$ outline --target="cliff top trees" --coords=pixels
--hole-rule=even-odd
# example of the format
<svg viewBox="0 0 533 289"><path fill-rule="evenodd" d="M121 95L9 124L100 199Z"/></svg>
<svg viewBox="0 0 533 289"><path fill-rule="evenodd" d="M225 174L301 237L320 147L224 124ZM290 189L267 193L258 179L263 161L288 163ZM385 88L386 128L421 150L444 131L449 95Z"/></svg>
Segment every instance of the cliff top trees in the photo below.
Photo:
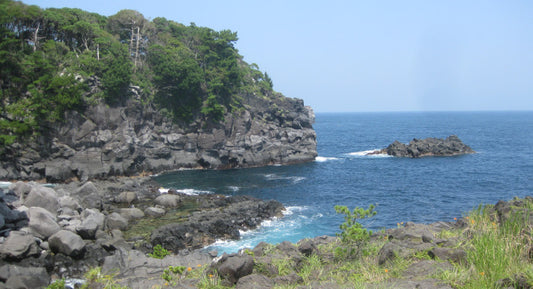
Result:
<svg viewBox="0 0 533 289"><path fill-rule="evenodd" d="M217 31L192 24L187 26L162 18L157 18L151 21L135 10L122 10L113 16L107 17L73 8L52 8L44 9L9 0L0 0L0 147L10 144L18 137L33 135L46 129L47 125L56 121L62 121L65 110L76 109L81 110L92 102L87 102L86 98L100 98L111 104L123 102L129 98L128 89L131 84L143 88L143 101L152 102L174 119L188 121L195 119L219 122L225 113L241 106L242 94L272 96L272 84L270 78L261 72L256 65L248 65L242 59L234 45L238 38L236 33L228 30ZM87 95L88 86L84 82L91 76L99 79L100 85L98 94Z"/></svg>

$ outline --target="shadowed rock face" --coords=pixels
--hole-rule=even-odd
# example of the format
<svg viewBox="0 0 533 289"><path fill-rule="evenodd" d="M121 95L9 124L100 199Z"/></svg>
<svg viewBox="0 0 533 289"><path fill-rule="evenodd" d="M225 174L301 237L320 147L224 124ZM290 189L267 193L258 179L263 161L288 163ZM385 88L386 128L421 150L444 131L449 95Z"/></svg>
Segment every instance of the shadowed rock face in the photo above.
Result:
<svg viewBox="0 0 533 289"><path fill-rule="evenodd" d="M469 146L465 144L455 135L451 135L445 139L436 138L414 139L408 144L404 144L396 141L383 150L379 151L381 153L385 153L392 156L401 157L408 157L415 158L429 156L450 156L475 153Z"/></svg>
<svg viewBox="0 0 533 289"><path fill-rule="evenodd" d="M314 120L314 114L311 108L304 105L303 100L288 98L278 95L268 99L251 96L244 98L244 109L231 113L227 113L222 123L211 123L199 119L190 123L175 123L161 115L154 107L132 100L123 106L111 107L101 104L91 106L82 114L75 112L67 113L65 122L56 124L32 143L15 144L7 148L0 161L0 179L36 180L45 178L50 182L58 182L74 179L85 180L115 176L128 176L146 173L154 173L182 168L204 168L217 169L298 163L314 160L316 154L316 134L312 127Z"/></svg>

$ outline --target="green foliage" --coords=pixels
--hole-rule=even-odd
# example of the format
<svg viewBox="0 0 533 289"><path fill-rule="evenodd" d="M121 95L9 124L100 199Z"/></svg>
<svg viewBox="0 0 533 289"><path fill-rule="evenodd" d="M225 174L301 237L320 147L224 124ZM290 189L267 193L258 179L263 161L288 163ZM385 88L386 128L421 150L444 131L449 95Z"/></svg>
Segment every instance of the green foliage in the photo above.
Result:
<svg viewBox="0 0 533 289"><path fill-rule="evenodd" d="M193 24L187 26L163 18L147 19L139 12L132 10L123 10L109 17L71 8L51 8L43 9L11 0L2 0L0 4L0 106L0 148L22 139L42 134L55 122L62 121L67 110L77 110L82 113L87 106L99 102L100 97L109 104L121 103L130 98L129 86L133 85L141 87L143 91L140 101L147 103L152 102L174 120L190 122L194 120L223 122L225 113L238 111L243 108L242 99L252 95L262 97L274 95L272 81L267 73L262 74L257 65L249 65L243 61L234 45L238 39L237 33L229 30L216 31ZM90 77L96 77L101 85L96 88L90 86L92 94L87 95L89 87L83 82Z"/></svg>
<svg viewBox="0 0 533 289"><path fill-rule="evenodd" d="M513 279L519 275L525 275L529 282L533 281L528 275L533 271L533 266L529 260L529 249L533 240L530 235L531 230L530 215L531 203L528 203L526 208L517 208L509 213L504 222L500 224L491 206L479 207L471 212L465 219L471 226L464 232L468 237L467 246L467 262L463 264L455 264L456 272L449 272L444 275L444 279L456 288L494 288L498 281L507 278Z"/></svg>
<svg viewBox="0 0 533 289"><path fill-rule="evenodd" d="M375 205L370 205L368 209L356 207L352 212L345 206L336 205L334 208L337 213L344 215L344 222L339 226L342 232L337 234L340 238L343 246L336 247L335 254L338 258L358 256L357 255L362 252L360 248L364 247L369 240L372 233L372 231L366 229L358 220L369 218L377 214L374 210Z"/></svg>
<svg viewBox="0 0 533 289"><path fill-rule="evenodd" d="M216 122L218 122L224 119L224 107L217 102L216 97L215 95L210 95L204 103L203 108L202 106L201 112L205 117L210 118Z"/></svg>
<svg viewBox="0 0 533 289"><path fill-rule="evenodd" d="M148 255L153 258L162 259L166 256L171 254L171 253L159 244L157 244L153 249L153 253L149 253Z"/></svg>
<svg viewBox="0 0 533 289"><path fill-rule="evenodd" d="M103 288L104 289L127 289L130 287L118 285L113 275L102 275L100 266L89 270L84 276L86 282L81 287L81 289Z"/></svg>
<svg viewBox="0 0 533 289"><path fill-rule="evenodd" d="M340 225L341 233L337 234L341 239L342 242L347 243L355 243L368 241L373 231L367 230L365 227L364 229L362 224L357 221L374 216L377 212L374 211L376 205L371 205L366 210L362 208L356 207L352 212L345 206L335 205L335 211L339 214L344 214L344 222Z"/></svg>
<svg viewBox="0 0 533 289"><path fill-rule="evenodd" d="M60 279L55 281L46 287L46 289L64 289L65 287L65 279Z"/></svg>

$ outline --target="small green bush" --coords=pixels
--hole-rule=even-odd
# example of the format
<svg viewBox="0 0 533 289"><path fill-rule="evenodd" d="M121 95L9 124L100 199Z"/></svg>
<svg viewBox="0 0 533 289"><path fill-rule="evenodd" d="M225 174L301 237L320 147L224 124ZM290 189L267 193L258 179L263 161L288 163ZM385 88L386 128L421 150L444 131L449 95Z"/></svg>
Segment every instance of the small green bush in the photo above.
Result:
<svg viewBox="0 0 533 289"><path fill-rule="evenodd" d="M148 255L153 258L162 259L166 256L171 254L170 253L170 252L164 248L159 244L153 248L153 253L149 253Z"/></svg>
<svg viewBox="0 0 533 289"><path fill-rule="evenodd" d="M345 206L336 205L334 208L337 213L344 214L344 222L339 227L342 231L336 235L341 238L342 246L335 249L335 255L339 258L358 256L361 250L358 248L362 248L369 242L372 231L366 229L358 220L369 218L377 214L375 210L374 212L375 205L370 205L368 209L356 207L352 212Z"/></svg>

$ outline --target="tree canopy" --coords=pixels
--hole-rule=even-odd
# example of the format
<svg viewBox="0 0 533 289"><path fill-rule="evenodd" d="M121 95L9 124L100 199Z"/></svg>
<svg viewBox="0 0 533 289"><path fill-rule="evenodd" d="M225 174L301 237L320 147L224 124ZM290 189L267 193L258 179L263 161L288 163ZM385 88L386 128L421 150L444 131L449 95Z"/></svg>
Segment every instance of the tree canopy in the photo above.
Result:
<svg viewBox="0 0 533 289"><path fill-rule="evenodd" d="M237 33L229 30L216 31L205 27L199 27L192 23L188 26L163 18L147 19L139 12L132 10L122 10L110 17L71 8L54 8L42 9L34 5L30 6L17 1L0 0L0 147L11 144L19 138L28 137L41 133L53 122L63 121L66 110L82 110L99 99L113 105L131 98L128 88L133 85L142 88L142 101L154 103L168 116L178 121L190 121L194 119L217 122L223 120L224 114L242 106L241 100L244 95L273 96L272 81L268 75L260 71L257 65L244 62L234 45L238 39ZM86 84L89 78L98 78L100 85L96 93Z"/></svg>

